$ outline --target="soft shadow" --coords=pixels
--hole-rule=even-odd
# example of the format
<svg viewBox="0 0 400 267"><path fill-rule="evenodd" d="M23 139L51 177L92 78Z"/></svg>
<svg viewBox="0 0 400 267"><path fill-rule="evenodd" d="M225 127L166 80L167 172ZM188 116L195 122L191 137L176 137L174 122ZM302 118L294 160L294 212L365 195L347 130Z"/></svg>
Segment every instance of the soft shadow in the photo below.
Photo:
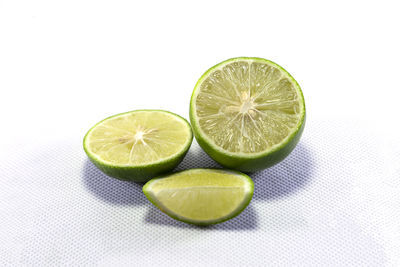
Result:
<svg viewBox="0 0 400 267"><path fill-rule="evenodd" d="M308 148L304 144L300 142L297 146L287 158L278 164L268 169L261 171L249 174L253 180L255 185L254 200L271 200L287 196L295 193L305 186L310 182L313 165L312 156Z"/></svg>
<svg viewBox="0 0 400 267"><path fill-rule="evenodd" d="M197 168L222 168L222 166L220 165L207 155L201 148L194 139L190 149L183 160L177 167L174 171L180 171L188 169Z"/></svg>
<svg viewBox="0 0 400 267"><path fill-rule="evenodd" d="M239 231L252 230L257 228L257 216L255 211L251 204L243 211L243 212L236 217L230 220L216 225L206 226L198 226L184 223L173 219L153 206L150 207L146 215L145 220L146 223L159 225L164 226L172 227L193 229L216 230Z"/></svg>
<svg viewBox="0 0 400 267"><path fill-rule="evenodd" d="M142 192L142 184L132 182L124 181L119 180L108 176L103 173L91 162L87 159L84 165L83 170L83 180L86 188L94 195L100 199L106 202L117 205L139 205L143 204L147 202L146 198Z"/></svg>

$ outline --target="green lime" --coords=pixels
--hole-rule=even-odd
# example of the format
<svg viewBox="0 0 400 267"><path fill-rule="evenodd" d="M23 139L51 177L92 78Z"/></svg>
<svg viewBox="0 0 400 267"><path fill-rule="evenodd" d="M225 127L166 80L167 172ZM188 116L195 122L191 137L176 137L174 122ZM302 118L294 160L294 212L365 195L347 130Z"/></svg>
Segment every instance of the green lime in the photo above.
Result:
<svg viewBox="0 0 400 267"><path fill-rule="evenodd" d="M190 125L186 120L179 116L170 112L159 110L138 110L116 115L105 119L91 128L86 135L83 142L84 149L90 160L101 170L106 174L112 177L124 180L130 180L139 182L146 181L159 174L172 170L180 163L190 147L193 137Z"/></svg>
<svg viewBox="0 0 400 267"><path fill-rule="evenodd" d="M272 166L285 158L294 148L298 142L303 131L306 117L305 104L302 92L298 84L290 74L277 64L265 59L242 57L227 60L211 68L200 78L195 87L191 98L190 109L190 117L195 137L202 148L215 160L223 166L243 171L256 171Z"/></svg>
<svg viewBox="0 0 400 267"><path fill-rule="evenodd" d="M227 170L207 169L191 169L173 174L162 176L151 180L144 185L143 191L147 198L156 206L172 218L188 223L200 225L206 225L219 223L230 219L241 213L248 205L253 195L254 187L253 181L246 175L239 172Z"/></svg>

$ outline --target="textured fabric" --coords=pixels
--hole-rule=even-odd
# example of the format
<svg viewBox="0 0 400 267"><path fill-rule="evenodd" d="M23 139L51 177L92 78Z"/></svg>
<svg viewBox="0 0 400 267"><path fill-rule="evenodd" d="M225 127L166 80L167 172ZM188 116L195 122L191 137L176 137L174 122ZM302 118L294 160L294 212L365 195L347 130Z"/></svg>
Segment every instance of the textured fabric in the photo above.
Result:
<svg viewBox="0 0 400 267"><path fill-rule="evenodd" d="M107 266L246 266L300 265L306 266L376 266L400 264L400 149L397 142L373 132L365 125L353 122L341 123L308 120L304 134L299 144L290 156L279 164L267 170L250 174L255 183L254 198L246 210L237 217L227 222L209 227L197 227L173 220L150 204L142 193L140 184L120 181L107 177L89 162L82 148L82 136L30 144L13 144L0 152L0 241L0 266L32 265L37 266L90 266L94 265ZM219 167L194 142L188 154L178 169L205 167Z"/></svg>

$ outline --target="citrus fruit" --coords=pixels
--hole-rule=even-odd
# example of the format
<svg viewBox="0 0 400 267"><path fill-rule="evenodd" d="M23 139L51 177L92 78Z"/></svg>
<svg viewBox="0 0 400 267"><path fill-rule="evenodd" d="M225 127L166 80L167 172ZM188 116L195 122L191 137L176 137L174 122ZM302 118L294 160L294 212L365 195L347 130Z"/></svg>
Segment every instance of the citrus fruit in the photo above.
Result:
<svg viewBox="0 0 400 267"><path fill-rule="evenodd" d="M171 170L180 163L190 147L193 137L190 125L186 120L179 116L170 112L159 110L137 110L116 115L105 119L91 128L86 135L83 142L84 149L91 161L101 170L106 174L112 177L124 180L130 180L139 182L148 180L157 175Z"/></svg>
<svg viewBox="0 0 400 267"><path fill-rule="evenodd" d="M298 84L290 74L277 64L265 59L257 58L240 57L227 60L211 68L200 78L195 87L191 98L190 109L190 119L196 139L205 152L223 166L243 171L256 171L272 166L285 158L294 148L299 140L304 128L305 118L305 104L302 92Z"/></svg>
<svg viewBox="0 0 400 267"><path fill-rule="evenodd" d="M251 179L246 175L239 172L229 170L207 169L191 169L180 172L155 178L146 183L143 188L143 192L152 203L172 218L188 223L200 225L206 225L219 223L230 219L241 213L248 205L252 197L254 189L254 185Z"/></svg>

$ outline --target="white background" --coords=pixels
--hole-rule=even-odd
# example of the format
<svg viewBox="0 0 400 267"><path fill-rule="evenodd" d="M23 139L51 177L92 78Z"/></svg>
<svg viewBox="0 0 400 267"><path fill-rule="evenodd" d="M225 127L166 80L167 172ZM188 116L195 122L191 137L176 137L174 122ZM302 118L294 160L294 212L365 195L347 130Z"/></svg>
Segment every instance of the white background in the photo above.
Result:
<svg viewBox="0 0 400 267"><path fill-rule="evenodd" d="M397 1L102 1L42 1L0 0L0 241L0 265L179 265L312 265L400 266L400 154L399 137L400 7ZM254 201L244 213L224 226L208 229L192 227L174 221L156 210L141 196L140 186L116 181L102 175L88 162L81 146L82 137L92 125L110 115L136 109L166 109L188 118L189 100L194 85L203 72L220 61L237 56L263 57L276 62L288 70L303 88L307 109L307 126L299 146L287 160L272 169L253 175L256 185ZM194 143L190 156L180 168L216 166Z"/></svg>

